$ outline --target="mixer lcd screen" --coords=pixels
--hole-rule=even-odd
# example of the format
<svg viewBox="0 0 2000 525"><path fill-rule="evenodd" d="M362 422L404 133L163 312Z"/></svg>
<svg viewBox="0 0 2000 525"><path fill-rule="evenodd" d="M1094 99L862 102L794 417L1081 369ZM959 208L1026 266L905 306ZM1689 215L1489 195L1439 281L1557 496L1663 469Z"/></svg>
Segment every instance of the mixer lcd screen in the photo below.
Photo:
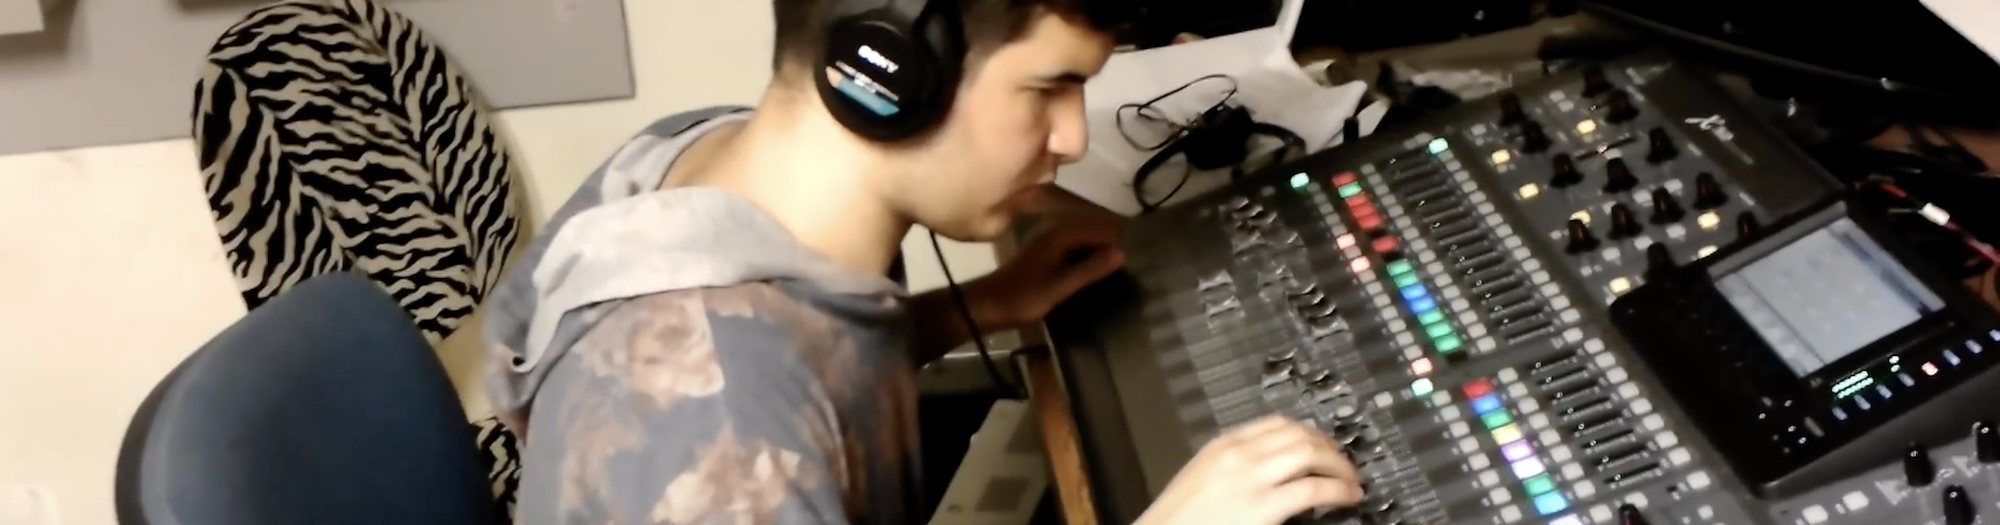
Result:
<svg viewBox="0 0 2000 525"><path fill-rule="evenodd" d="M1800 377L1806 376L1841 358L1942 308L1942 301L1883 250L1850 220L1843 218L1715 281L1719 290L1760 335Z"/></svg>

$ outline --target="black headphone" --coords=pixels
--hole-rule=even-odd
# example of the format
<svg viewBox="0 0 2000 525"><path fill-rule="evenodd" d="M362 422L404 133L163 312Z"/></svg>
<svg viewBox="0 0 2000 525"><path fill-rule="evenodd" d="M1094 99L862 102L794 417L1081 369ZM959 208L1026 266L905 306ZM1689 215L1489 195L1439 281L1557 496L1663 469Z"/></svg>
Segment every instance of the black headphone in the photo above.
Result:
<svg viewBox="0 0 2000 525"><path fill-rule="evenodd" d="M934 128L950 112L960 79L966 47L955 0L843 0L836 2L819 69L814 75L820 96L834 118L852 132L874 141L893 142L908 139Z"/></svg>

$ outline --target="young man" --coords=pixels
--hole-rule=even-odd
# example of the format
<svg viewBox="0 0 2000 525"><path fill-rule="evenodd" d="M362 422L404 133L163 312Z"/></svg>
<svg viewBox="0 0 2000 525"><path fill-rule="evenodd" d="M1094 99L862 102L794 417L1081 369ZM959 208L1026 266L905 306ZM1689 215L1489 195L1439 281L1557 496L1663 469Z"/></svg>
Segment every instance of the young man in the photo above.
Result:
<svg viewBox="0 0 2000 525"><path fill-rule="evenodd" d="M522 523L913 523L922 521L913 376L918 366L969 339L954 303L940 293L908 298L886 275L913 223L963 241L1002 236L1016 215L1035 211L1057 166L1085 152L1082 82L1104 65L1112 46L1100 0L947 0L960 16L967 53L953 103L941 122L913 138L886 142L867 139L836 119L816 87L834 0L778 0L775 77L756 109L713 109L665 118L615 154L563 208L496 296L488 334L494 345L490 391L508 423L525 436L518 516ZM1351 504L1361 496L1354 469L1327 438L1295 422L1269 418L1234 430L1204 448L1141 520L1150 524L1273 524L1311 508ZM1005 330L1034 323L1065 297L1122 265L1113 228L1097 221L1058 227L995 274L966 285L972 315L986 329Z"/></svg>

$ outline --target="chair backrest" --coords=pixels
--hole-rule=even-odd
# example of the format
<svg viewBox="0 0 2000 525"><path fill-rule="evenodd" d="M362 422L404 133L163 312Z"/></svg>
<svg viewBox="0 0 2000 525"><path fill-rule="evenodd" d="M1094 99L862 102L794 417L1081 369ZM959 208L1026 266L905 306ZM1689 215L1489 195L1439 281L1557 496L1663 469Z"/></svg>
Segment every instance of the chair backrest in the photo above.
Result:
<svg viewBox="0 0 2000 525"><path fill-rule="evenodd" d="M127 524L429 524L492 523L497 522L473 443L473 433L441 363L401 309L372 282L352 274L330 274L306 282L247 315L193 354L151 392L128 429L118 463L116 497L119 520Z"/></svg>

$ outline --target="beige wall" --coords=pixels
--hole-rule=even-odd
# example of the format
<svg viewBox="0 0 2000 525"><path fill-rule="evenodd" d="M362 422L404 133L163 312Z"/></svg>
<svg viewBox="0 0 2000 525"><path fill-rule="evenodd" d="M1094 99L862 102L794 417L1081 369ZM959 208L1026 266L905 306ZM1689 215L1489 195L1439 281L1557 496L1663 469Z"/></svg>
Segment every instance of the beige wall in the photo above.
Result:
<svg viewBox="0 0 2000 525"><path fill-rule="evenodd" d="M0 524L112 524L111 481L117 446L133 409L155 382L199 344L243 314L205 206L190 141L172 141L0 157L0 364L0 484ZM667 113L706 105L751 103L768 76L768 3L760 1L626 0L639 95L630 100L507 111L499 116L526 177L522 187L536 223L546 218L602 158L639 127ZM939 282L926 238L910 237L912 285L922 290ZM988 271L993 263L984 246L956 245L948 248L961 279ZM462 337L445 357L458 376L477 360Z"/></svg>

